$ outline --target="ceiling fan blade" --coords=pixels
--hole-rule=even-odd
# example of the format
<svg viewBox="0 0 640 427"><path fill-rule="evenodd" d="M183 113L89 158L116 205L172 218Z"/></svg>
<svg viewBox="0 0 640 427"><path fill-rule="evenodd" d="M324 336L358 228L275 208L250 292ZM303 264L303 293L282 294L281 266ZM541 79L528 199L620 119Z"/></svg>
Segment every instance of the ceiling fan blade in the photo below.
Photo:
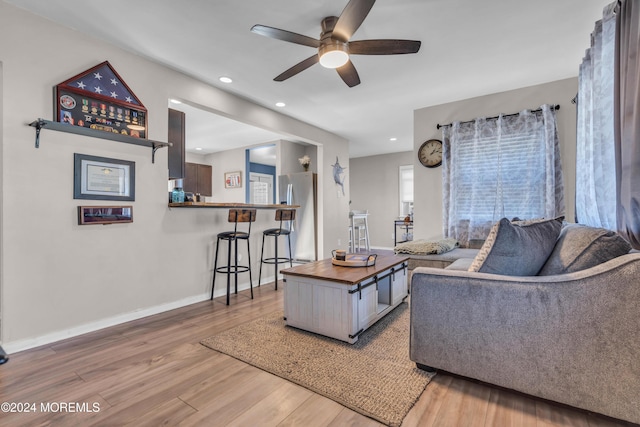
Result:
<svg viewBox="0 0 640 427"><path fill-rule="evenodd" d="M398 40L387 39L383 40L365 40L349 42L349 53L352 54L375 55L382 55L405 54L416 53L420 49L421 43L420 41L405 40Z"/></svg>
<svg viewBox="0 0 640 427"><path fill-rule="evenodd" d="M318 48L320 44L319 40L299 34L276 28L260 25L255 25L251 28L251 32L264 36L297 44Z"/></svg>
<svg viewBox="0 0 640 427"><path fill-rule="evenodd" d="M357 71L353 63L349 60L346 64L336 69L338 73L342 79L349 87L353 87L360 84L360 79Z"/></svg>
<svg viewBox="0 0 640 427"><path fill-rule="evenodd" d="M342 41L347 42L360 26L370 11L376 0L350 0L350 1L342 12L334 27L332 37Z"/></svg>
<svg viewBox="0 0 640 427"><path fill-rule="evenodd" d="M289 78L294 76L299 73L316 64L319 60L318 54L316 54L304 60L290 68L276 77L275 76L274 81L283 81Z"/></svg>

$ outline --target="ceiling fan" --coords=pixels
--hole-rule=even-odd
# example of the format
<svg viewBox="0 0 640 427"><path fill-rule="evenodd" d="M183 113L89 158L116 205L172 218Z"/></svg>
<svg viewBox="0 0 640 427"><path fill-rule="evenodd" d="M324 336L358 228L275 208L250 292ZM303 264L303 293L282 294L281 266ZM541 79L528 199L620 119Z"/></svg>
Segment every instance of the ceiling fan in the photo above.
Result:
<svg viewBox="0 0 640 427"><path fill-rule="evenodd" d="M273 79L277 81L283 81L303 71L319 62L326 68L335 68L342 79L349 87L353 87L361 83L358 73L348 55L388 55L416 53L420 49L421 41L385 39L350 41L351 37L361 25L375 3L375 0L350 0L339 17L332 16L322 19L322 31L318 39L280 29L262 25L255 25L251 28L252 32L268 37L293 43L316 48L317 53L293 66Z"/></svg>

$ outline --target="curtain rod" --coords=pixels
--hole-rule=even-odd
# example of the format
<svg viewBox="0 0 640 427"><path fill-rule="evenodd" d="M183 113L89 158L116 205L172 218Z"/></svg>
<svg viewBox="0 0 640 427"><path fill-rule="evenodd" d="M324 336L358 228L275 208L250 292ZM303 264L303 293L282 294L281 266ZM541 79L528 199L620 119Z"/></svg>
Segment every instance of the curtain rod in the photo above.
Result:
<svg viewBox="0 0 640 427"><path fill-rule="evenodd" d="M556 104L551 106L551 110L556 110L556 111L560 109L560 105ZM513 113L511 114L504 114L500 115L503 117L520 115L519 114L521 113ZM443 125L437 124L437 129L439 129L443 127L450 126L453 124L451 123ZM486 120L492 120L497 119L501 116L496 116L492 117L486 118ZM533 110L530 111L533 113L543 111L541 110L543 109L540 108ZM467 121L463 121L459 123L467 123L475 121L473 120L469 120Z"/></svg>

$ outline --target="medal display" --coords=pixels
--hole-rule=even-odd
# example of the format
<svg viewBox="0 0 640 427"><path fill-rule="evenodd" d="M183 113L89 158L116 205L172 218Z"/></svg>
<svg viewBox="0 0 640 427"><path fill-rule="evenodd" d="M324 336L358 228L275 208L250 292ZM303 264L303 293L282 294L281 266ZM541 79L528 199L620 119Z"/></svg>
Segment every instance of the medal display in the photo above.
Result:
<svg viewBox="0 0 640 427"><path fill-rule="evenodd" d="M107 61L100 64L57 85L55 89L56 103L56 121L72 125L141 138L147 138L146 109Z"/></svg>

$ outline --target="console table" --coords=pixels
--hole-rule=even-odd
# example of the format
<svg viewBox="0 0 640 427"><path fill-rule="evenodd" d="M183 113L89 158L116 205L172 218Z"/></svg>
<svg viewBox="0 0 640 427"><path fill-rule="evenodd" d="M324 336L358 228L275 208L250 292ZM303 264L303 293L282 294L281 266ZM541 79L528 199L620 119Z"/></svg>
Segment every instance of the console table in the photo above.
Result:
<svg viewBox="0 0 640 427"><path fill-rule="evenodd" d="M334 266L330 259L318 261L289 268L281 271L284 277L284 312L287 325L327 336L353 344L357 341L359 335L401 303L408 295L407 277L408 257L389 254L378 255L375 265L370 267L350 267Z"/></svg>
<svg viewBox="0 0 640 427"><path fill-rule="evenodd" d="M413 240L413 237L409 238L409 234L413 232L413 220L407 222L403 219L394 220L394 246L400 243L403 243L410 240ZM404 231L405 238L399 240L397 237L398 228Z"/></svg>

